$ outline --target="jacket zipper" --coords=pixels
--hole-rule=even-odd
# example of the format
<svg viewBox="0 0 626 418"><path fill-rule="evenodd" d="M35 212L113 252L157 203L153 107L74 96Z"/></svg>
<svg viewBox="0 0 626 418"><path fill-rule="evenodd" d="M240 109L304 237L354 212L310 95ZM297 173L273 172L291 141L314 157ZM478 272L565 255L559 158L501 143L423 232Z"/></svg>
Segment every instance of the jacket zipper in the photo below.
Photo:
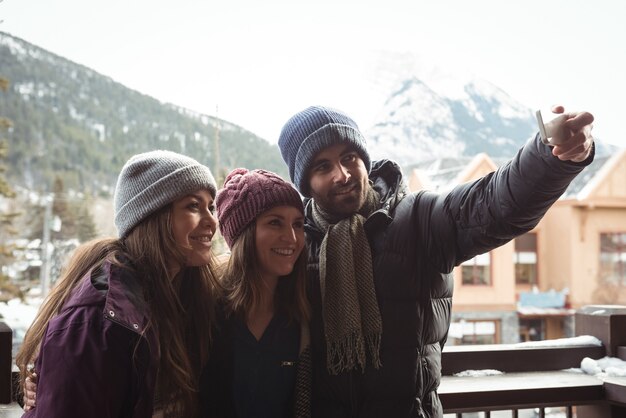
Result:
<svg viewBox="0 0 626 418"><path fill-rule="evenodd" d="M421 324L422 328L421 339L419 343L418 352L418 359L420 370L420 386L419 386L416 400L418 410L417 411L417 417L424 417L425 415L422 406L424 394L425 382L425 378L427 371L427 361L424 354L424 322L424 314L423 311L421 317L422 319Z"/></svg>

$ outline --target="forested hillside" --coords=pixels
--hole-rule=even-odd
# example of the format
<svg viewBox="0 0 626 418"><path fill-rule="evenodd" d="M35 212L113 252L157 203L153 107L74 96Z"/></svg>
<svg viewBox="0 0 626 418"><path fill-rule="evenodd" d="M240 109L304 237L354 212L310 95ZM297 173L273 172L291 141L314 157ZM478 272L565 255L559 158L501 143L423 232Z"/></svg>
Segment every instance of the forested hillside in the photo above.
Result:
<svg viewBox="0 0 626 418"><path fill-rule="evenodd" d="M0 96L0 114L13 121L13 125L8 134L7 178L14 184L38 191L51 191L56 176L61 179L66 189L96 194L108 194L124 161L133 154L154 149L166 149L187 154L210 166L219 179L229 169L239 166L251 168L263 167L287 176L286 170L276 146L234 124L164 103L126 87L108 77L0 31L0 59L2 75L10 81L9 89ZM177 82L174 78L163 82Z"/></svg>

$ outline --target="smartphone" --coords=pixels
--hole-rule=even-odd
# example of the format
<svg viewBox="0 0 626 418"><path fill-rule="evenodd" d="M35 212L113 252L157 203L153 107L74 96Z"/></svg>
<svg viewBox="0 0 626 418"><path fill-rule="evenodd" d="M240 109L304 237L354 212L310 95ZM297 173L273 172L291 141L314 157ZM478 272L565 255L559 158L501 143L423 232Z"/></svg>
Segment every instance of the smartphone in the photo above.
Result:
<svg viewBox="0 0 626 418"><path fill-rule="evenodd" d="M543 120L542 115L540 110L536 110L535 114L537 121L542 142L547 145L552 145L549 140Z"/></svg>

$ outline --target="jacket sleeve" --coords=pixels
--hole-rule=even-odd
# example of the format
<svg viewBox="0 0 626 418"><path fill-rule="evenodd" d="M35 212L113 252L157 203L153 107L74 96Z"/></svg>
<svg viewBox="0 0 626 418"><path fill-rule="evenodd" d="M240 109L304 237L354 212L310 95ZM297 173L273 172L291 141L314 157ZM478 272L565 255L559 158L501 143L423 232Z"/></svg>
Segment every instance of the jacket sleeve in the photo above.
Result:
<svg viewBox="0 0 626 418"><path fill-rule="evenodd" d="M130 331L103 318L100 309L100 317L86 318L80 322L75 317L73 322L62 324L51 322L44 338L36 364L38 376L37 399L36 408L26 413L23 417L44 417L53 418L84 417L103 418L125 416L125 411L133 410L136 383L133 372L136 368L132 361L134 346Z"/></svg>
<svg viewBox="0 0 626 418"><path fill-rule="evenodd" d="M445 264L445 269L449 271L455 266L475 256L489 251L534 228L554 202L563 194L573 179L589 164L593 161L594 150L588 159L580 163L560 160L552 155L550 146L542 144L538 134L520 149L514 158L494 172L475 181L460 185L451 190L448 194L440 196L430 206L431 237L435 242L440 241L434 255Z"/></svg>

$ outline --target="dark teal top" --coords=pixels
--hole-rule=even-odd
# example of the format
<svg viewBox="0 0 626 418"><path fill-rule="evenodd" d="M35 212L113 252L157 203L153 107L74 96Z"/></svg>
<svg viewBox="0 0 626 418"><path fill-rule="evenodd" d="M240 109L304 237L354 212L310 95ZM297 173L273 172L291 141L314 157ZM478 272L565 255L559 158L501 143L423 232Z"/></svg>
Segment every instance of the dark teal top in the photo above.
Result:
<svg viewBox="0 0 626 418"><path fill-rule="evenodd" d="M292 416L293 408L293 391L296 375L296 362L298 357L300 330L296 323L289 324L285 317L277 314L272 319L258 342L246 325L240 321L235 321L233 336L233 397L238 418L276 418Z"/></svg>
<svg viewBox="0 0 626 418"><path fill-rule="evenodd" d="M300 338L300 327L298 323L289 324L284 315L276 314L258 342L244 323L233 317L225 318L224 313L218 308L218 316L208 363L202 373L200 384L200 418L288 418L293 416L293 398L296 374L296 361L298 357Z"/></svg>

